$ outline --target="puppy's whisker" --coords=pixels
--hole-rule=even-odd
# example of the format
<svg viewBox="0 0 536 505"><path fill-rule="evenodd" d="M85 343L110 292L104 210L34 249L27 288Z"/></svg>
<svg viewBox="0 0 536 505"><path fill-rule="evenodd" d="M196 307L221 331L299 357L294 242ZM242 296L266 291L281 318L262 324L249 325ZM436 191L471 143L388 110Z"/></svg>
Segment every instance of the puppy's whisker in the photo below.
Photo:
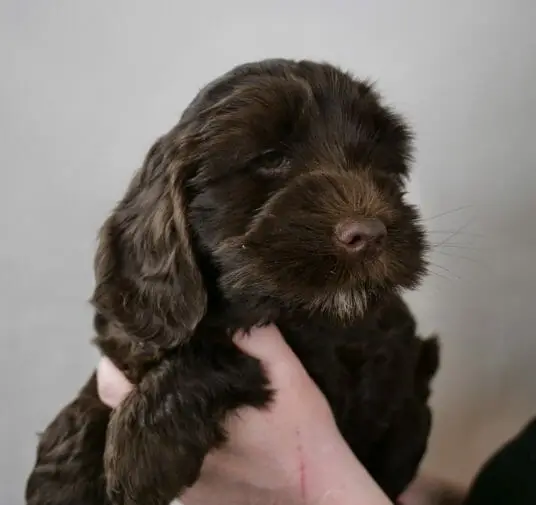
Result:
<svg viewBox="0 0 536 505"><path fill-rule="evenodd" d="M459 234L469 226L470 222L467 222L458 229L452 233L448 235L445 239L435 246L439 247L443 245L448 244L451 239L455 237Z"/></svg>
<svg viewBox="0 0 536 505"><path fill-rule="evenodd" d="M486 264L481 261L477 260L477 259L466 256L455 254L450 254L446 252L438 250L437 249L436 253L439 254L449 257L469 261L479 266L484 266L490 269L489 265Z"/></svg>
<svg viewBox="0 0 536 505"><path fill-rule="evenodd" d="M472 207L471 205L466 205L457 208L446 211L443 212L424 219L423 220L424 222L428 222L451 214L465 210Z"/></svg>
<svg viewBox="0 0 536 505"><path fill-rule="evenodd" d="M470 258L466 256L455 253L443 251L444 250L434 250L433 252L436 254L440 254L444 256L460 259L469 259L475 261L475 258Z"/></svg>
<svg viewBox="0 0 536 505"><path fill-rule="evenodd" d="M461 278L455 274L449 269L441 265L431 262L430 261L430 266L441 269L442 270L453 276L455 279L460 280L461 280Z"/></svg>
<svg viewBox="0 0 536 505"><path fill-rule="evenodd" d="M447 235L455 232L457 230L428 230L427 232L429 235L434 234L447 234ZM459 235L471 237L479 237L483 238L487 236L481 233L459 232Z"/></svg>
<svg viewBox="0 0 536 505"><path fill-rule="evenodd" d="M440 243L434 244L432 242L431 246L434 251L438 250L439 248L444 249L457 249L461 250L480 251L484 250L486 248L476 246L466 245L468 244L452 243L444 244Z"/></svg>
<svg viewBox="0 0 536 505"><path fill-rule="evenodd" d="M433 271L429 270L430 275L434 276L447 280L451 281L453 280L449 277L441 274L437 272Z"/></svg>

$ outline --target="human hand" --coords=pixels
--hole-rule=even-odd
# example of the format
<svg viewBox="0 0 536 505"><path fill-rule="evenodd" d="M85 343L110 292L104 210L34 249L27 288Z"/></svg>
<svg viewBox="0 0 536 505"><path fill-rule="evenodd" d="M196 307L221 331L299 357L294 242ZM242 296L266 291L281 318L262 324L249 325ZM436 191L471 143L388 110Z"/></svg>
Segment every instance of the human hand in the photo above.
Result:
<svg viewBox="0 0 536 505"><path fill-rule="evenodd" d="M452 482L447 481L437 476L423 474L417 477L398 501L398 505L462 505L465 498L466 492L463 487Z"/></svg>
<svg viewBox="0 0 536 505"><path fill-rule="evenodd" d="M268 409L244 408L228 419L226 426L230 441L224 447L207 455L199 481L180 498L185 505L220 505L225 502L240 505L314 505L343 505L360 502L370 505L386 505L390 503L351 452L339 432L327 401L274 326L253 329L248 335L236 335L235 343L242 351L260 360L276 395ZM133 387L107 358L102 358L97 371L100 399L112 408L117 406Z"/></svg>

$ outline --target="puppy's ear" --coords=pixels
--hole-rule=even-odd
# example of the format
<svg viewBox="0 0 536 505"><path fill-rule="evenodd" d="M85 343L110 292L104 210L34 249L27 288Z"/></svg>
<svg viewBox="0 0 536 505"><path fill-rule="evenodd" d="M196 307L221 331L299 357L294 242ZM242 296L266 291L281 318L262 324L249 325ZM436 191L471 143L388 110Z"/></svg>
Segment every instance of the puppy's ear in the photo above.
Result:
<svg viewBox="0 0 536 505"><path fill-rule="evenodd" d="M185 341L193 332L206 311L206 295L201 274L196 263L188 227L185 188L194 161L186 139L175 131L159 139L150 150L141 169L136 173L125 195L101 229L95 261L96 286L92 301L97 310L96 326L105 324L112 328L114 333L125 335L136 343L152 344L159 348L171 348Z"/></svg>

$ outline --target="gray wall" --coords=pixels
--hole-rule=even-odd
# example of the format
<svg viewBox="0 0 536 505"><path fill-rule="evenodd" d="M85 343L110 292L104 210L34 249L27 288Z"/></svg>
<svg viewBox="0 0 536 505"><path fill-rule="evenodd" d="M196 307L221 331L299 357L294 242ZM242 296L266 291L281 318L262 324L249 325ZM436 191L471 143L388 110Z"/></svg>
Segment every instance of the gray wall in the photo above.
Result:
<svg viewBox="0 0 536 505"><path fill-rule="evenodd" d="M1 196L0 271L1 405L0 504L21 505L24 482L34 457L36 434L76 392L97 360L90 346L92 316L86 301L92 290L92 260L97 229L156 136L170 127L201 84L241 61L271 56L306 57L332 60L364 76L375 77L392 102L409 116L419 135L413 194L428 217L454 211L427 221L437 244L433 272L422 289L410 297L426 330L439 330L444 338L444 365L436 387L435 401L437 421L427 465L455 478L466 479L485 455L535 413L536 382L535 303L536 187L535 2L486 0L352 0L320 1L276 0L268 2L234 1L117 1L16 0L0 2L0 138ZM466 227L450 238L448 232Z"/></svg>

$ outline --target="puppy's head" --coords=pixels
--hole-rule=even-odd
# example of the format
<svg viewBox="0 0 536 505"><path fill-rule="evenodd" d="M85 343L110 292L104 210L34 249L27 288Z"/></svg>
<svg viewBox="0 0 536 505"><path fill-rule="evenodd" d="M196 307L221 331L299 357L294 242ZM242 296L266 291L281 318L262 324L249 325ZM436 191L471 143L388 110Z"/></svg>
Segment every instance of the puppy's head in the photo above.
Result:
<svg viewBox="0 0 536 505"><path fill-rule="evenodd" d="M205 311L206 297L198 262L200 258L216 272L220 291L228 299L246 299L255 305L276 304L291 309L320 311L343 320L361 315L370 300L388 291L414 287L425 272L425 236L416 209L403 199L411 152L411 133L401 118L385 106L372 87L329 65L285 60L269 60L235 68L203 89L184 113L178 125L156 143L123 200L105 225L97 258L97 306L117 318L117 300L122 299L121 325L131 322L128 332L162 334L162 328L171 327L183 334L191 332ZM125 299L138 306L137 324L127 314ZM150 314L142 315L144 306Z"/></svg>

